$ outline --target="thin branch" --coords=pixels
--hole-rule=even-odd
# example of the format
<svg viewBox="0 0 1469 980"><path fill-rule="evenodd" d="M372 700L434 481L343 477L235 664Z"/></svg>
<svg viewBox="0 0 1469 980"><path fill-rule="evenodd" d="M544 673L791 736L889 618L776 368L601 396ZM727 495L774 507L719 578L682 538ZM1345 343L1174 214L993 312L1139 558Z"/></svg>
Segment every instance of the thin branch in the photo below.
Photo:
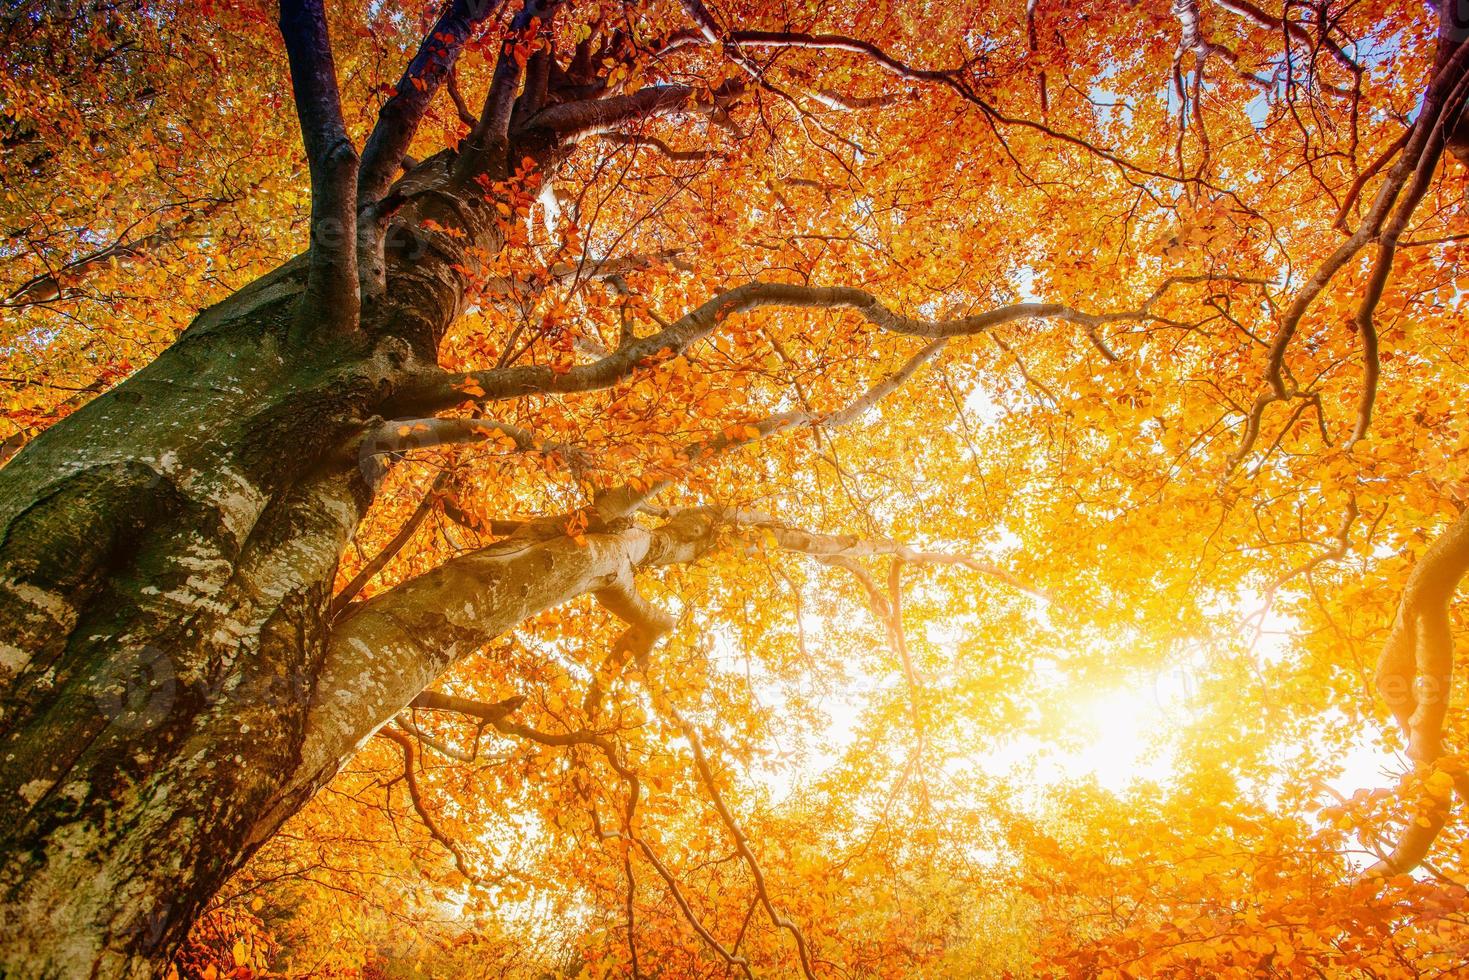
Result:
<svg viewBox="0 0 1469 980"><path fill-rule="evenodd" d="M772 898L761 866L746 835L724 800L698 735L673 706L668 704L667 710L693 751L696 770L721 820L735 841L736 847L751 875L758 896L772 925L789 933L795 942L802 972L807 980L816 980L807 940L799 926L777 908Z"/></svg>
<svg viewBox="0 0 1469 980"><path fill-rule="evenodd" d="M660 859L644 839L634 836L631 840L664 881L685 919L706 945L717 953L728 965L738 967L747 980L754 980L754 976L746 959L724 946L697 917L673 874Z"/></svg>
<svg viewBox="0 0 1469 980"><path fill-rule="evenodd" d="M915 548L907 544L887 538L860 537L845 535L827 535L773 523L758 522L752 525L770 530L778 545L785 550L796 551L820 558L840 557L850 559L869 556L887 555L909 564L945 565L962 567L996 580L1018 591L1047 603L1054 601L1048 592L1029 583L993 563L981 561L970 556Z"/></svg>
<svg viewBox="0 0 1469 980"><path fill-rule="evenodd" d="M943 350L946 341L935 341L913 355L894 373L880 380L842 409L823 414L809 407L777 414L730 428L710 438L688 445L680 454L691 467L720 452L798 428L830 429L850 424L871 409L883 398L900 388L919 368L933 359ZM659 492L672 484L671 477L637 488L627 484L599 492L592 507L600 523L608 523L630 515Z"/></svg>
<svg viewBox="0 0 1469 980"><path fill-rule="evenodd" d="M1395 139L1357 175L1344 197L1336 217L1333 222L1333 227L1345 230L1348 214L1360 197L1363 187L1406 146L1414 131L1410 128L1405 130Z"/></svg>
<svg viewBox="0 0 1469 980"><path fill-rule="evenodd" d="M676 150L659 138L643 134L615 132L600 133L601 138L613 143L637 148L646 147L654 149L671 162L700 162L720 157L720 153L710 150Z"/></svg>
<svg viewBox="0 0 1469 980"><path fill-rule="evenodd" d="M455 761L471 764L477 760L477 742L475 752L462 751L446 744L430 735L417 726L406 712L396 717L394 721L400 727L415 738L421 746L432 750L440 755Z"/></svg>
<svg viewBox="0 0 1469 980"><path fill-rule="evenodd" d="M576 260L555 263L543 270L525 277L490 277L480 284L480 295L495 298L509 298L520 304L528 304L548 285L554 283L580 283L592 280L613 280L627 272L651 269L663 263L687 271L693 267L682 257L682 249L669 249L660 251L597 259L585 255Z"/></svg>
<svg viewBox="0 0 1469 980"><path fill-rule="evenodd" d="M795 942L804 976L809 980L815 980L807 940L799 927L777 909L771 897L761 866L752 849L749 841L723 799L698 735L672 704L666 704L667 710L693 751L696 770L717 812L736 843L736 847L751 875L762 904L773 925L790 933ZM618 605L612 610L633 628L651 637L653 642L672 627L672 618L638 594L629 579L619 591ZM645 682L647 678L646 665L640 665ZM733 960L732 954L726 954L726 960Z"/></svg>
<svg viewBox="0 0 1469 980"><path fill-rule="evenodd" d="M471 112L458 84L456 71L451 67L446 76L445 85L460 121L464 125L472 130L477 120Z"/></svg>
<svg viewBox="0 0 1469 980"><path fill-rule="evenodd" d="M441 829L429 810L418 779L418 753L412 736L388 726L376 732L379 736L398 745L403 755L404 774L412 806L432 838L442 846L452 857L457 870L469 881L481 880L471 870L459 844Z"/></svg>
<svg viewBox="0 0 1469 980"><path fill-rule="evenodd" d="M450 471L446 469L440 473L408 519L403 523L397 532L372 559L367 562L358 572L333 598L328 611L328 621L335 619L371 581L402 549L431 512L450 479Z"/></svg>
<svg viewBox="0 0 1469 980"><path fill-rule="evenodd" d="M0 304L3 308L15 308L52 302L64 297L66 287L97 269L116 263L123 264L142 258L155 249L178 241L191 225L210 218L239 199L238 195L188 201L167 205L151 212L149 216L167 208L181 208L193 204L203 204L198 210L187 212L176 221L149 234L132 239L128 238L137 223L127 229L111 244L68 261L58 267L39 274L16 287ZM258 183L248 190L253 191L258 187Z"/></svg>
<svg viewBox="0 0 1469 980"><path fill-rule="evenodd" d="M898 659L903 670L908 693L909 710L916 741L913 759L920 766L928 741L922 708L921 683L910 653L902 620L901 570L904 563L900 560L893 561L890 566L887 593L883 591L871 574L856 560L843 556L822 557L822 563L847 570L855 577L866 593L872 611L884 630L889 649Z"/></svg>
<svg viewBox="0 0 1469 980"><path fill-rule="evenodd" d="M1072 145L1105 161L1124 171L1177 183L1195 184L1238 200L1234 193L1199 177L1183 177L1144 167L1072 134L1057 129L1043 122L1009 115L984 98L963 78L961 69L922 69L892 55L872 42L841 34L754 30L738 30L725 33L718 41L736 48L768 48L806 50L843 51L862 55L887 72L903 79L936 84L947 88L964 100L975 106L993 123L1030 129L1052 139ZM659 52L670 52L682 47L711 43L705 29L677 33Z"/></svg>

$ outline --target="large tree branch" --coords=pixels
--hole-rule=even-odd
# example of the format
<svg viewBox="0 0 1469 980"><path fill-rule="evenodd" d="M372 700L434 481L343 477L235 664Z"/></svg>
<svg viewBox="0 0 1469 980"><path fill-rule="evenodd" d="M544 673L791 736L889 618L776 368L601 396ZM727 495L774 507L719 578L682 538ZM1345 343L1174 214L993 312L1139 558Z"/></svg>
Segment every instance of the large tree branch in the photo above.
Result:
<svg viewBox="0 0 1469 980"><path fill-rule="evenodd" d="M1219 7L1269 30L1285 33L1290 39L1313 51L1319 45L1325 48L1340 65L1353 75L1360 75L1363 69L1341 46L1324 31L1313 33L1305 26L1287 17L1277 18L1248 0L1214 0Z"/></svg>
<svg viewBox="0 0 1469 980"><path fill-rule="evenodd" d="M1371 423L1380 373L1379 339L1375 321L1375 313L1391 272L1399 242L1409 222L1428 190L1445 146L1449 121L1462 109L1465 94L1469 92L1469 74L1466 74L1446 104L1443 122L1436 126L1391 217L1377 236L1377 253L1354 320L1363 341L1364 379L1358 405L1357 418L1349 445L1364 438Z"/></svg>
<svg viewBox="0 0 1469 980"><path fill-rule="evenodd" d="M562 0L524 0L521 10L513 18L502 42L482 109L455 165L455 179L462 183L482 173L493 172L502 178L506 169L511 119L525 70L525 57L521 47L537 29L537 24L548 21ZM544 43L551 43L547 35Z"/></svg>
<svg viewBox="0 0 1469 980"><path fill-rule="evenodd" d="M1456 50L1469 45L1469 7L1458 0L1437 0L1439 20L1437 49L1435 57L1436 63L1443 64L1450 60ZM1465 166L1469 168L1469 104L1465 104L1455 114L1448 117L1444 126L1446 149Z"/></svg>
<svg viewBox="0 0 1469 980"><path fill-rule="evenodd" d="M366 601L349 606L333 626L308 722L299 779L327 779L363 740L426 689L449 666L535 614L586 594L609 589L629 580L634 568L693 561L713 544L712 528L706 516L688 515L651 529L631 525L610 533L590 532L578 542L562 532L531 523L509 538L450 561Z"/></svg>
<svg viewBox="0 0 1469 980"><path fill-rule="evenodd" d="M389 219L402 200L388 192L400 167L411 169L407 152L419 125L438 89L446 83L458 112L467 115L453 75L458 56L477 27L501 8L504 0L448 0L439 17L423 40L389 99L381 107L377 121L365 144L357 196L358 220L357 262L364 297L380 298L386 288L386 264L383 252L384 237ZM468 122L473 128L477 121L470 115Z"/></svg>
<svg viewBox="0 0 1469 980"><path fill-rule="evenodd" d="M500 438L520 452L570 452L571 448L562 444L548 443L530 431L512 424L483 418L424 418L387 421L364 435L359 455L393 454L445 446L477 444Z"/></svg>
<svg viewBox="0 0 1469 980"><path fill-rule="evenodd" d="M525 700L524 696L516 696L496 702L484 702L433 691L424 691L413 698L410 704L413 709L454 713L475 719L483 724L494 724L506 719L523 705Z"/></svg>
<svg viewBox="0 0 1469 980"><path fill-rule="evenodd" d="M364 145L358 185L358 206L379 200L389 187L430 103L451 72L465 44L476 28L499 9L504 0L450 0L423 39L415 56L406 68L393 93L380 110L378 119Z"/></svg>
<svg viewBox="0 0 1469 980"><path fill-rule="evenodd" d="M562 138L574 140L583 136L607 132L624 123L678 110L684 110L705 114L718 112L744 88L740 80L730 80L706 98L701 97L701 91L693 86L678 84L655 85L627 94L570 102L547 107L528 119L525 124L526 128L544 128L552 131Z"/></svg>
<svg viewBox="0 0 1469 980"><path fill-rule="evenodd" d="M356 328L359 304L356 262L356 212L358 155L343 122L333 56L321 0L281 0L279 26L287 51L293 92L311 178L311 250L306 292L299 322L307 331L322 326L341 333Z"/></svg>
<svg viewBox="0 0 1469 980"><path fill-rule="evenodd" d="M1453 642L1448 608L1469 566L1469 512L1464 513L1440 535L1416 563L1403 592L1395 623L1379 659L1376 681L1379 690L1394 715L1408 743L1407 753L1421 771L1430 771L1444 752L1442 734L1452 686ZM1392 853L1368 871L1372 874L1390 875L1408 872L1422 861L1447 819L1447 800L1420 821L1411 818ZM1460 773L1455 780L1461 794L1469 798L1469 781Z"/></svg>
<svg viewBox="0 0 1469 980"><path fill-rule="evenodd" d="M895 312L867 291L850 287L825 287L754 281L717 295L649 337L631 338L609 356L562 371L540 366L521 366L465 373L431 372L404 386L403 404L430 411L470 399L488 402L539 393L573 393L610 387L642 366L683 353L734 315L765 308L852 310L882 330L902 335L941 339L984 333L1005 324L1031 318L1060 320L1081 325L1096 342L1098 327L1131 320L1162 321L1150 309L1174 285L1217 280L1256 282L1237 278L1191 275L1170 277L1139 308L1122 312L1092 313L1059 303L1024 302L1006 305L970 316L932 320L914 318ZM1104 343L1104 354L1116 357Z"/></svg>
<svg viewBox="0 0 1469 980"><path fill-rule="evenodd" d="M1265 410L1272 404L1298 396L1289 378L1284 361L1296 331L1310 308L1336 276L1370 242L1381 240L1385 225L1411 177L1414 181L1392 221L1394 241L1415 209L1441 155L1444 143L1443 116L1462 104L1469 87L1469 44L1462 45L1436 74L1425 93L1423 105L1410 136L1357 230L1317 267L1313 274L1305 281L1282 316L1270 346L1266 374L1269 389L1258 396L1249 410L1239 445L1228 464L1232 469L1254 449ZM1359 408L1358 439L1370 419L1376 379L1376 336L1371 330L1371 315L1376 301L1371 299L1359 309L1358 326L1365 322L1364 335L1368 365L1367 385ZM1379 293L1390 269L1391 248L1379 256L1387 258L1372 275L1382 279L1371 287Z"/></svg>

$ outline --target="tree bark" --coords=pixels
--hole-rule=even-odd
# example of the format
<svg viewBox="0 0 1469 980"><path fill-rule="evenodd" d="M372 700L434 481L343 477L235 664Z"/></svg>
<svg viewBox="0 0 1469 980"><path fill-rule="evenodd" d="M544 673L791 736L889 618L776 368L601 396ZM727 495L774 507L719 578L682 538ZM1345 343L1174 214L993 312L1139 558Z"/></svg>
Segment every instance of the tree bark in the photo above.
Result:
<svg viewBox="0 0 1469 980"><path fill-rule="evenodd" d="M299 751L312 672L323 656L324 612L340 552L371 496L365 477L340 451L392 378L391 345L302 358L283 346L301 284L300 263L293 263L204 315L155 363L47 431L0 472L0 752L0 896L7 932L0 963L5 976L149 975L164 959L207 899L260 841L255 821Z"/></svg>
<svg viewBox="0 0 1469 980"><path fill-rule="evenodd" d="M432 366L437 342L463 302L462 256L448 240L388 258L393 285L358 333L312 347L296 344L301 324L320 313L306 303L307 262L301 256L204 313L154 363L46 431L0 471L0 858L0 975L10 978L156 975L214 892L378 730L448 667L531 615L583 594L627 587L635 567L696 558L713 538L707 516L681 516L652 531L629 523L590 529L578 545L552 520L329 617L331 591L341 554L370 503L381 465L365 448ZM427 215L446 225L471 209L438 190L405 215L400 241ZM468 242L495 242L484 227L469 227Z"/></svg>
<svg viewBox="0 0 1469 980"><path fill-rule="evenodd" d="M465 245L498 249L493 207L443 188L447 158L427 161L399 185L402 203L385 237L385 265L393 287L346 336L333 327L310 341L312 324L337 320L308 289L308 258L300 256L201 314L159 359L46 431L0 470L0 878L0 977L150 976L160 971L204 904L270 834L336 772L351 751L448 665L444 658L426 658L385 696L362 697L358 677L338 667L327 611L340 556L370 502L382 463L358 452L362 435L381 426L405 380L433 369L438 340L463 307ZM560 601L597 576L568 575L564 592L505 598L505 615L483 609L494 632L509 628L535 603ZM371 664L371 603L341 620L356 625L355 664ZM461 239L416 230L429 218L465 230ZM322 739L322 704L350 715Z"/></svg>

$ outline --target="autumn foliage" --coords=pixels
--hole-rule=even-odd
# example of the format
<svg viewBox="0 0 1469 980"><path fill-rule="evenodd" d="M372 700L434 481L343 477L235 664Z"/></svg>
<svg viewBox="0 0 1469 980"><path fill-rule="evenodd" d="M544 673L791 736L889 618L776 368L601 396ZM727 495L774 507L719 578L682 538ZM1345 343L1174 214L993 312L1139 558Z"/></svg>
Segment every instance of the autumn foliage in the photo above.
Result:
<svg viewBox="0 0 1469 980"><path fill-rule="evenodd" d="M499 66L552 93L516 126L569 127L573 108L682 89L470 176L487 219L424 218L384 247L391 262L439 255L466 284L460 313L436 340L440 387L342 450L381 483L339 563L327 623L454 560L523 540L591 551L629 529L656 528L683 553L526 616L494 639L456 648L447 671L375 734L219 893L173 961L177 977L1426 977L1459 975L1469 961L1469 840L1459 806L1469 765L1457 580L1469 563L1469 114L1469 18L1461 4L1204 0L930 3L484 1L464 31L441 22L463 4L329 0L325 9L345 131L358 149L403 92L428 99L403 161L384 178L388 212L438 160L466 159ZM0 370L5 458L167 350L195 315L304 250L319 216L275 3L77 0L12 4L3 16Z"/></svg>

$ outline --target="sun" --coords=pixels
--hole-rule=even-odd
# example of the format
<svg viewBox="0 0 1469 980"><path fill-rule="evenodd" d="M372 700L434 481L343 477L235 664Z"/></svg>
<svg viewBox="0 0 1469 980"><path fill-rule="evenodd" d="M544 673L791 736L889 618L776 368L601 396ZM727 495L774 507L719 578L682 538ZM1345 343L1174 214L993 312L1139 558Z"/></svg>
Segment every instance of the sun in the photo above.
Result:
<svg viewBox="0 0 1469 980"><path fill-rule="evenodd" d="M1061 778L1070 781L1090 779L1112 792L1121 792L1137 781L1162 781L1172 773L1174 764L1170 735L1181 722L1177 707L1162 684L1143 684L1115 687L1076 702L1072 717L1080 744L1075 747L1054 750L1052 761Z"/></svg>
<svg viewBox="0 0 1469 980"><path fill-rule="evenodd" d="M1080 692L1055 707L1048 733L1019 735L972 758L977 766L995 778L1012 779L1023 769L1028 784L1037 792L1070 783L1091 782L1108 791L1122 796L1138 783L1167 781L1175 771L1177 735L1188 722L1188 684L1172 675L1161 675L1096 691Z"/></svg>

